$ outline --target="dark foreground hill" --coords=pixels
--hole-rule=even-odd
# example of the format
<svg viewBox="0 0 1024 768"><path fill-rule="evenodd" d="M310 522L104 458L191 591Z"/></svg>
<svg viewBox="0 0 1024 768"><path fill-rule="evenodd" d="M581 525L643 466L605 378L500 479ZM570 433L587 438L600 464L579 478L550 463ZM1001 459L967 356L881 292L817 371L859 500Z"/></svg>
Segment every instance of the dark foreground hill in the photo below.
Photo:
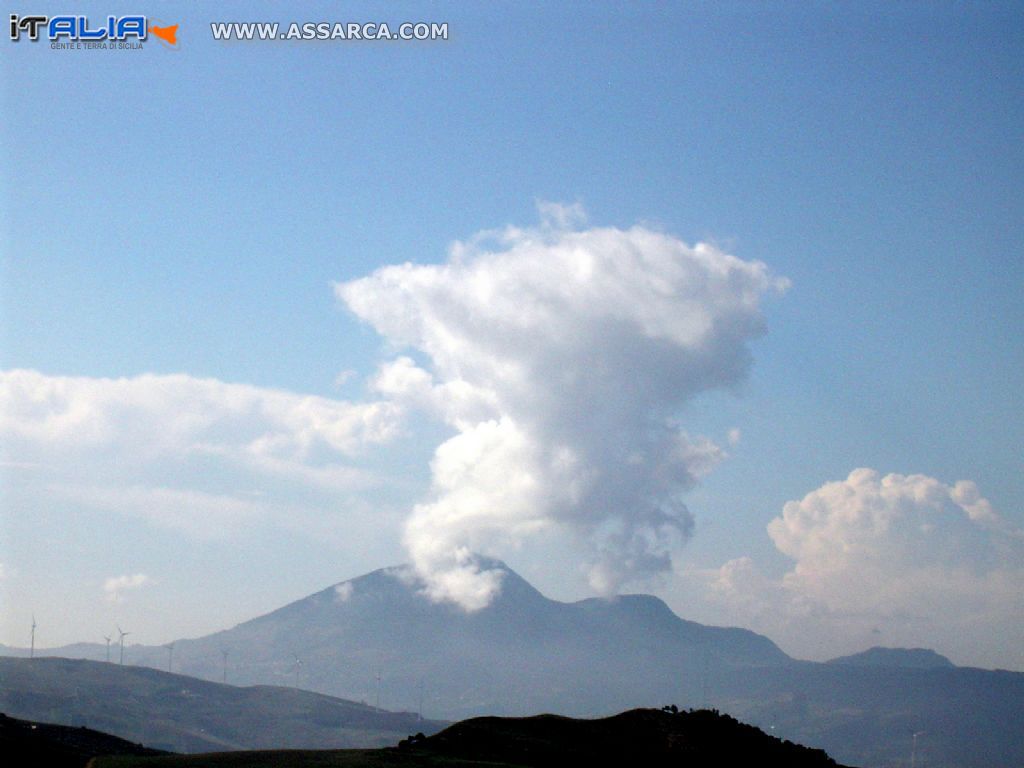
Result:
<svg viewBox="0 0 1024 768"><path fill-rule="evenodd" d="M704 766L763 764L823 768L837 765L826 753L772 737L754 727L713 711L672 712L644 709L595 720L580 720L550 715L519 719L477 718L458 723L432 737L405 746L407 750L480 761L553 768L569 765Z"/></svg>
<svg viewBox="0 0 1024 768"><path fill-rule="evenodd" d="M95 730L20 720L0 714L0 752L5 766L44 766L48 768L83 768L91 758L103 755L129 755L136 756L165 754Z"/></svg>
<svg viewBox="0 0 1024 768"><path fill-rule="evenodd" d="M437 732L445 723L421 720L416 714L389 712L312 692L269 686L235 687L141 667L120 666L99 662L53 658L18 659L0 658L0 711L15 717L80 727L86 726L164 750L180 752L294 748L316 749L383 746L393 744L411 732Z"/></svg>
<svg viewBox="0 0 1024 768"><path fill-rule="evenodd" d="M140 760L127 757L97 761L97 768L227 768L231 766L319 766L326 768L419 768L429 766L511 768L562 768L566 766L620 766L710 768L725 765L751 766L782 765L791 768L835 768L836 763L823 752L780 740L726 716L708 710L676 713L649 709L635 710L599 720L581 720L550 715L521 718L482 717L461 722L430 738L404 740L398 748L318 753L246 753L230 755L203 755Z"/></svg>

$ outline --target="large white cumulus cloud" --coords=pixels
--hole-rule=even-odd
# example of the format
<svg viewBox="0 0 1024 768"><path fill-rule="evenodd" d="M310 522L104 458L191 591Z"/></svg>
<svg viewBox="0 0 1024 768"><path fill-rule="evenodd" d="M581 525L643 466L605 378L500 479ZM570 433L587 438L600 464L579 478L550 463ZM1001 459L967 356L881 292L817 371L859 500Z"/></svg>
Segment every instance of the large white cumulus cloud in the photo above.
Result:
<svg viewBox="0 0 1024 768"><path fill-rule="evenodd" d="M990 602L1006 599L996 586L1008 569L1016 570L1018 579L1024 567L1024 540L1001 521L973 483L964 480L951 486L923 475L880 474L872 469L857 469L842 481L828 483L799 500L786 503L781 516L770 523L767 530L777 548L796 562L785 578L785 586L832 609L849 611L936 612L969 594L971 603L960 611L973 616L991 609Z"/></svg>
<svg viewBox="0 0 1024 768"><path fill-rule="evenodd" d="M873 634L875 644L936 644L962 659L986 665L1006 656L1005 639L1024 633L1024 533L1011 527L997 514L972 481L961 481L951 485L925 475L882 474L864 467L785 504L781 515L768 524L768 532L776 547L794 562L780 580L766 577L750 558L740 558L724 565L712 578L713 593L736 608L739 617L785 640L796 631L822 634L823 646L859 651Z"/></svg>
<svg viewBox="0 0 1024 768"><path fill-rule="evenodd" d="M703 390L736 385L751 362L747 342L763 331L760 303L764 293L784 287L761 263L744 261L703 243L692 247L672 236L647 227L571 229L582 218L580 209L547 205L542 227L491 232L454 246L446 264L386 266L367 277L335 286L340 299L395 346L422 357L422 365L405 355L383 365L374 383L380 394L435 411L456 431L434 454L432 497L415 507L404 537L415 565L435 597L453 600L472 610L486 604L500 587L498 574L480 566L470 553L512 543L553 525L570 529L591 547L590 578L594 587L608 593L625 581L669 569L672 546L688 534L693 520L679 496L724 455L710 440L690 437L672 418L681 406Z"/></svg>

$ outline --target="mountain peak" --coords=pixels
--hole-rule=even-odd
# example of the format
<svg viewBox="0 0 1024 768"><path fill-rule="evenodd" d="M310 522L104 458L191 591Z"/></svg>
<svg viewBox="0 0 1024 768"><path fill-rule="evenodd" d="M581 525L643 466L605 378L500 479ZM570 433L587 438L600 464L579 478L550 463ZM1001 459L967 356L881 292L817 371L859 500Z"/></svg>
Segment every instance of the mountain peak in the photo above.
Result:
<svg viewBox="0 0 1024 768"><path fill-rule="evenodd" d="M952 668L956 666L946 657L931 649L919 648L895 648L876 646L862 652L830 660L826 663L853 666L895 667L921 669Z"/></svg>
<svg viewBox="0 0 1024 768"><path fill-rule="evenodd" d="M376 570L367 574L337 584L320 594L332 595L339 602L346 602L358 594L396 597L400 593L428 602L434 602L426 595L426 583L411 564L406 563ZM473 561L481 570L502 572L501 589L494 601L488 608L510 603L519 603L525 600L548 601L543 595L504 562L499 559L478 555ZM449 603L441 603L445 605L454 605Z"/></svg>

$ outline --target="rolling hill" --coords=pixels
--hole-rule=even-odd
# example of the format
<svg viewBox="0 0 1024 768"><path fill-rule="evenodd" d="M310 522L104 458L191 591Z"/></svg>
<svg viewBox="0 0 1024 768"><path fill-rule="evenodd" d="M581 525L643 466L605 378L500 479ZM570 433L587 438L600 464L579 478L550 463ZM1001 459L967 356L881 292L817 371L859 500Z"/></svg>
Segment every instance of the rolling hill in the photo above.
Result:
<svg viewBox="0 0 1024 768"><path fill-rule="evenodd" d="M16 719L0 714L0 753L4 758L5 765L22 766L44 765L48 768L82 768L94 757L104 755L120 755L151 756L163 753L92 729L33 722Z"/></svg>
<svg viewBox="0 0 1024 768"><path fill-rule="evenodd" d="M0 711L14 717L78 727L89 727L167 751L190 752L274 748L338 748L392 745L411 732L436 732L444 723L420 720L416 714L388 712L352 702L300 690L269 686L235 687L142 667L124 666L81 660L39 657L32 659L0 658Z"/></svg>

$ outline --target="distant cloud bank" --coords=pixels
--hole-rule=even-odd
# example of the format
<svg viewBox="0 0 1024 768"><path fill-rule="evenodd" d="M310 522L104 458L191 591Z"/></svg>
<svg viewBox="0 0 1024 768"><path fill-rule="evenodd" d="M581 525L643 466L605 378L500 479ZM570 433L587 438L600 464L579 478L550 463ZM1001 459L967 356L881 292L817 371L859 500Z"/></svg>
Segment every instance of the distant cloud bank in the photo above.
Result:
<svg viewBox="0 0 1024 768"><path fill-rule="evenodd" d="M826 483L800 500L789 501L766 529L776 547L794 563L781 579L767 578L750 558L737 558L710 575L710 593L733 609L737 617L779 638L796 631L823 635L823 644L841 647L844 634L853 640L852 649L860 650L872 634L879 645L919 644L924 637L962 658L1005 657L1007 638L1019 638L1024 632L1024 533L1006 524L972 482L962 480L950 486L926 475L881 474L865 467L852 471L845 480Z"/></svg>
<svg viewBox="0 0 1024 768"><path fill-rule="evenodd" d="M377 481L354 462L367 448L391 441L401 430L402 406L385 400L355 403L182 375L146 375L117 379L51 376L28 370L0 371L0 441L7 467L18 465L42 498L57 499L142 519L198 539L228 538L272 514L281 521L296 505L297 494L309 505L337 506L344 497Z"/></svg>

